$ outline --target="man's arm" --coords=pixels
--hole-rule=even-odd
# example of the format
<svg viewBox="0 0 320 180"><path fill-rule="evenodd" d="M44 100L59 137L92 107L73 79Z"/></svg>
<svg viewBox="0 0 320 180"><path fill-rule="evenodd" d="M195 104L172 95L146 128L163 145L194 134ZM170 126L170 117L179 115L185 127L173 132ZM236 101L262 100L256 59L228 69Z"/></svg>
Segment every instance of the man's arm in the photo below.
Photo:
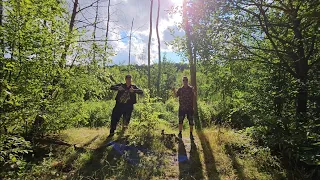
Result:
<svg viewBox="0 0 320 180"><path fill-rule="evenodd" d="M180 87L176 92L175 88L173 88L173 92L175 97L176 97L180 96Z"/></svg>
<svg viewBox="0 0 320 180"><path fill-rule="evenodd" d="M143 91L136 86L134 84L133 88L133 92L139 94L143 94Z"/></svg>
<svg viewBox="0 0 320 180"><path fill-rule="evenodd" d="M123 84L115 84L117 85L112 85L110 88L110 90L119 90L119 87Z"/></svg>
<svg viewBox="0 0 320 180"><path fill-rule="evenodd" d="M192 91L195 98L196 97L197 93L194 87L192 87Z"/></svg>

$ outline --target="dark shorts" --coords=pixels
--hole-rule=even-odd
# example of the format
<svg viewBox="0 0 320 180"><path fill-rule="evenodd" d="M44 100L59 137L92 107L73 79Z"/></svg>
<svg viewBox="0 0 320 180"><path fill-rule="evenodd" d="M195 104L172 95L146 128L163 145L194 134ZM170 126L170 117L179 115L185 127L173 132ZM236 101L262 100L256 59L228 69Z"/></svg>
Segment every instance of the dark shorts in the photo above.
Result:
<svg viewBox="0 0 320 180"><path fill-rule="evenodd" d="M193 114L194 116L194 111L192 110L183 110L179 109L179 114L178 112L179 120L179 124L183 124L183 121L185 118L186 115L189 122L189 125L194 125Z"/></svg>

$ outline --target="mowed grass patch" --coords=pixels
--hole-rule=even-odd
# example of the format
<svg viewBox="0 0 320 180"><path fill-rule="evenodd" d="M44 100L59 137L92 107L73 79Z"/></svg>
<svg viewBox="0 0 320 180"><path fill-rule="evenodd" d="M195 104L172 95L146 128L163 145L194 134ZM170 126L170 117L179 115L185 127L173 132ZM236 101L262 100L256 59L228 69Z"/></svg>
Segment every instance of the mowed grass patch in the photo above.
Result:
<svg viewBox="0 0 320 180"><path fill-rule="evenodd" d="M109 134L109 128L105 127L100 127L102 128L73 128L65 130L61 132L60 137L65 141L70 144L74 144L78 147L84 147L88 149L95 149L99 147L107 137Z"/></svg>

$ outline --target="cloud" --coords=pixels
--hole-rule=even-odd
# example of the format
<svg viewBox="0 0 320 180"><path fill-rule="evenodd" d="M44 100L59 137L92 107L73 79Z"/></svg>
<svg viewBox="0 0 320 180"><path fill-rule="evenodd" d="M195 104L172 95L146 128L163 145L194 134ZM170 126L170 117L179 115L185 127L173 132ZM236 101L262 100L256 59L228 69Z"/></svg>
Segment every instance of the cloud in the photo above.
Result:
<svg viewBox="0 0 320 180"><path fill-rule="evenodd" d="M131 52L132 63L139 64L147 64L147 52L149 33L149 24L150 0L111 0L110 14L111 14L109 26L109 33L108 40L114 40L121 39L125 35L129 36L132 19L134 18ZM172 48L167 46L165 42L170 41L174 38L170 33L169 28L175 29L178 36L182 36L183 32L178 30L175 25L182 20L181 16L177 14L169 16L168 11L174 6L182 5L182 0L161 0L161 7L159 19L159 34L161 41L161 52L172 52ZM129 38L125 40L113 41L109 41L117 55L112 57L114 64L123 63L128 63L129 43ZM107 18L107 0L101 0L99 4L98 16L97 23L98 21L96 32L96 39L104 39L106 30ZM153 5L153 27L151 49L151 59L157 62L158 49L156 31L156 19L157 15L158 1L154 0ZM78 20L77 27L84 26L86 22L94 22L96 9L96 6L85 9L81 14L78 14L77 19ZM80 8L86 7L96 0L80 0L79 2ZM85 38L92 39L93 28L91 27L86 28L87 33ZM71 0L68 4L72 4Z"/></svg>

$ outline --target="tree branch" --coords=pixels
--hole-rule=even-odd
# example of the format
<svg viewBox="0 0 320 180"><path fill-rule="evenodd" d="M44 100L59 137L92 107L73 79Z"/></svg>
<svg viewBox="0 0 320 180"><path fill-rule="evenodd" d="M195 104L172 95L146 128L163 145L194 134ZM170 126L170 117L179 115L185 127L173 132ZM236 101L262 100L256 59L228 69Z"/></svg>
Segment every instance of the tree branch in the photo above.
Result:
<svg viewBox="0 0 320 180"><path fill-rule="evenodd" d="M93 40L95 39L90 39L88 40L82 40L74 41L71 43L84 42L104 42L107 40L104 39L99 39ZM125 37L118 39L108 40L106 41L118 41L122 40L126 38L128 38L128 36L125 36Z"/></svg>

